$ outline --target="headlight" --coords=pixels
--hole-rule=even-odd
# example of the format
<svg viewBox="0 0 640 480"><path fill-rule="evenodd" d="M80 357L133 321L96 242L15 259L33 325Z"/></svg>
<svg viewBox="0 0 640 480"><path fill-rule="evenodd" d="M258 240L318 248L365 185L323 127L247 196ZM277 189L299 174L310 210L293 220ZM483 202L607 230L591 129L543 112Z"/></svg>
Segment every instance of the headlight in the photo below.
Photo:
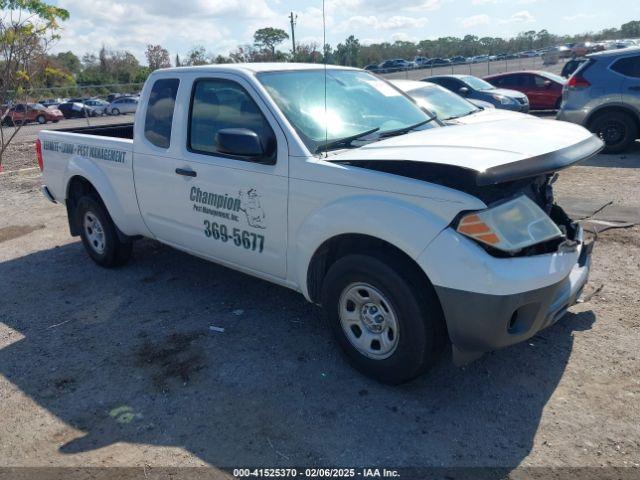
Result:
<svg viewBox="0 0 640 480"><path fill-rule="evenodd" d="M523 195L517 198L488 209L468 214L461 218L457 227L458 232L468 237L497 249L508 252L516 252L526 247L562 236L562 232L540 207L527 197Z"/></svg>
<svg viewBox="0 0 640 480"><path fill-rule="evenodd" d="M501 95L497 94L493 94L492 96L495 100L500 102L501 104L506 105L513 103L513 101L508 97Z"/></svg>

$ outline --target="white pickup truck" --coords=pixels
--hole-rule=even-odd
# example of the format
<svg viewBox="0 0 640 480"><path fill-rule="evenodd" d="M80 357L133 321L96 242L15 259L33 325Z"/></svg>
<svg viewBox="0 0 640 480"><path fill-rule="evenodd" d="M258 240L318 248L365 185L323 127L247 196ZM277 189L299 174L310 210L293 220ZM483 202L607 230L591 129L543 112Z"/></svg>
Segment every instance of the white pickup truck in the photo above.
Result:
<svg viewBox="0 0 640 480"><path fill-rule="evenodd" d="M449 340L456 364L473 360L483 353L523 341L560 319L580 294L588 276L591 246L583 242L582 229L554 203L551 185L554 172L598 153L603 143L582 127L552 120L533 119L447 127L395 87L374 75L357 69L301 64L239 64L159 70L151 75L143 90L134 124L41 132L36 146L44 180L43 192L51 201L66 204L71 234L80 236L90 257L105 268L122 264L129 258L135 238L149 237L192 254L301 292L308 300L324 307L330 328L354 365L366 374L390 384L406 381L426 370Z"/></svg>

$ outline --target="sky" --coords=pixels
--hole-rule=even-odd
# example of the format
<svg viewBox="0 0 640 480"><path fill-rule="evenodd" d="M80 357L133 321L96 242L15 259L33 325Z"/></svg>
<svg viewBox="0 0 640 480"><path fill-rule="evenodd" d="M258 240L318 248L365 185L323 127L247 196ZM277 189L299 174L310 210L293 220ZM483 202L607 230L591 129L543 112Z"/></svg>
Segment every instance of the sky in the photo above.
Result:
<svg viewBox="0 0 640 480"><path fill-rule="evenodd" d="M289 32L289 11L297 14L296 37L297 41L322 43L322 0L52 0L56 4L70 11L70 20L63 23L62 37L53 48L53 52L71 50L78 54L97 52L102 45L113 50L129 50L145 63L144 52L147 44L160 44L169 50L173 59L176 54L184 55L192 46L203 45L210 54L226 54L238 45L251 44L254 30L268 26L279 27ZM335 46L352 33L364 44L384 41L407 40L413 41L444 36L462 36L467 35L511 37L522 31L546 29L556 34L572 34L615 27L632 20L640 20L640 0L481 0L325 0L325 9L327 42ZM290 49L290 43L282 43L280 50Z"/></svg>

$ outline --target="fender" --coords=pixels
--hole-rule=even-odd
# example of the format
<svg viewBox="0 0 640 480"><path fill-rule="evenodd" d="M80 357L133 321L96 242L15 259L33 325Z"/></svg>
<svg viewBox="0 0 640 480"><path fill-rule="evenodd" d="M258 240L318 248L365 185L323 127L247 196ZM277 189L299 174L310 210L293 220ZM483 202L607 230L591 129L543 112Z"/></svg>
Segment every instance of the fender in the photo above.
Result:
<svg viewBox="0 0 640 480"><path fill-rule="evenodd" d="M619 102L612 102L600 105L596 107L589 113L584 122L584 126L590 125L594 118L601 113L606 110L615 110L622 111L628 114L640 125L640 111L633 105L629 103Z"/></svg>
<svg viewBox="0 0 640 480"><path fill-rule="evenodd" d="M65 201L68 197L68 192L70 181L75 176L83 177L92 184L100 196L116 226L125 234L129 236L141 235L153 237L141 223L135 195L131 198L120 198L113 186L113 182L118 179L113 170L109 171L109 175L91 160L75 154L68 162L64 177ZM132 172L130 168L123 168L122 173L125 178L121 180L132 183ZM132 201L134 205L126 208L123 202L127 200Z"/></svg>
<svg viewBox="0 0 640 480"><path fill-rule="evenodd" d="M427 210L407 201L371 195L359 195L342 198L325 206L309 215L295 233L291 243L291 259L293 282L298 285L304 296L310 301L307 282L307 274L312 257L323 243L334 237L345 234L363 234L383 240L397 247L415 260L427 246L449 223L446 219L437 216ZM376 215L367 215L362 212L374 211Z"/></svg>

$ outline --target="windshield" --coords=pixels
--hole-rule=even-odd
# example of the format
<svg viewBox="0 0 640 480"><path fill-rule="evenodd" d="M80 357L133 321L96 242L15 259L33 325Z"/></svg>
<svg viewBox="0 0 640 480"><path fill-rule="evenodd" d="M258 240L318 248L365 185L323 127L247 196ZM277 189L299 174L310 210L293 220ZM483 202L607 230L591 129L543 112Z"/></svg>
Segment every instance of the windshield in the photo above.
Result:
<svg viewBox="0 0 640 480"><path fill-rule="evenodd" d="M325 143L334 143L336 149L350 146L334 141L351 137L376 129L370 135L380 139L387 132L398 130L428 121L431 117L395 88L384 81L364 71L328 69L326 79L326 110L325 106L325 74L323 69L313 70L285 71L260 73L257 76L280 109L299 134L310 151L315 152ZM421 124L419 128L432 128L436 122Z"/></svg>
<svg viewBox="0 0 640 480"><path fill-rule="evenodd" d="M496 88L489 83L477 77L471 76L465 76L462 80L473 89L482 91L483 90L491 90Z"/></svg>
<svg viewBox="0 0 640 480"><path fill-rule="evenodd" d="M437 114L438 118L445 120L457 118L480 111L480 109L463 98L446 89L434 85L418 88L407 92L410 96L414 98L419 105Z"/></svg>

